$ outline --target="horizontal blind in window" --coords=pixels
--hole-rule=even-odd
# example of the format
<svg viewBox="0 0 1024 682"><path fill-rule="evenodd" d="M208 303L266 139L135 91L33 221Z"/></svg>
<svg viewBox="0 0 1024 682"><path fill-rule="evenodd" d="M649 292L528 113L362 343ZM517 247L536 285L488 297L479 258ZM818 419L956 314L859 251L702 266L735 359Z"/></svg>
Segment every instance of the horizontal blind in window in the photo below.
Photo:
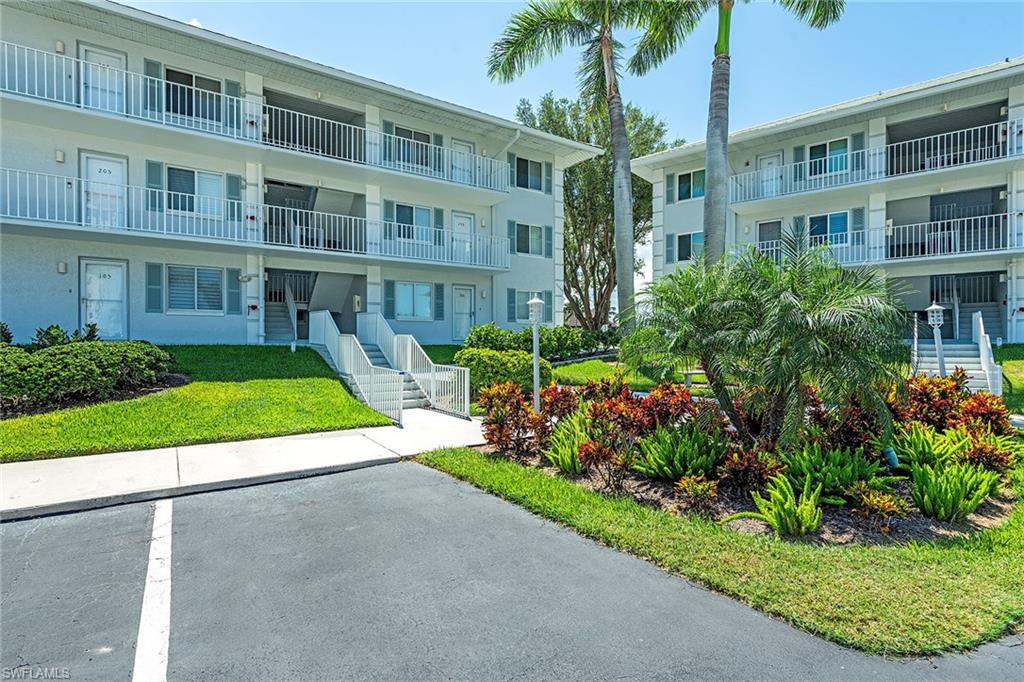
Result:
<svg viewBox="0 0 1024 682"><path fill-rule="evenodd" d="M168 284L168 309L193 310L195 306L195 268L172 266L166 267Z"/></svg>
<svg viewBox="0 0 1024 682"><path fill-rule="evenodd" d="M222 271L218 269L206 268L196 268L196 298L198 310L213 311L222 310L223 297L222 293L223 279Z"/></svg>

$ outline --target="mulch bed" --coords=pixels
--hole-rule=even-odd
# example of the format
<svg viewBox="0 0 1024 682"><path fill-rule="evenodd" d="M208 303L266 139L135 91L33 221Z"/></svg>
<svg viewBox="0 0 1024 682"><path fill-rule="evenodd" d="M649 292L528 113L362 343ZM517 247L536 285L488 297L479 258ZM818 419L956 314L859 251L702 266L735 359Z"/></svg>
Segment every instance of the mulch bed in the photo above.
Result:
<svg viewBox="0 0 1024 682"><path fill-rule="evenodd" d="M796 540L827 545L854 545L858 544L887 545L904 544L908 542L967 537L976 532L1001 525L1011 515L1016 499L1013 491L1005 487L998 494L985 502L962 522L956 523L943 522L924 516L913 507L905 517L891 517L888 527L882 526L878 519L868 518L847 506L822 505L823 517L822 524L815 532ZM624 492L639 502L679 515L688 515L676 497L673 482L652 479L638 474L628 473L624 480ZM756 510L749 493L720 487L717 502L711 518L718 521L736 512ZM578 477L568 477L537 454L519 462L553 476L563 477L591 490L604 492L604 484L596 473L584 474ZM727 526L736 531L754 535L772 534L771 528L761 521L744 519L730 522ZM897 481L892 490L909 501L909 481ZM500 458L491 446L484 446L476 449Z"/></svg>
<svg viewBox="0 0 1024 682"><path fill-rule="evenodd" d="M183 386L191 382L191 378L187 374L175 373L164 373L159 375L157 383L147 387L130 391L120 391L103 401L89 400L76 400L40 405L28 405L12 407L4 406L0 413L0 420L38 414L43 414L59 410L77 407L82 407L101 403L128 400L164 391L168 389Z"/></svg>

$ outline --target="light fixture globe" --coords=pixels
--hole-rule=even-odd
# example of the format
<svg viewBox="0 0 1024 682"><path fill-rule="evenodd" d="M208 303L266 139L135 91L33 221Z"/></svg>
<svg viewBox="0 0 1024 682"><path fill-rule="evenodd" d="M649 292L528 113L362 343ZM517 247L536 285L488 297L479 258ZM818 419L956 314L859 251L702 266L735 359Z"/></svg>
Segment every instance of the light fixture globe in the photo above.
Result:
<svg viewBox="0 0 1024 682"><path fill-rule="evenodd" d="M927 323L934 329L938 329L943 325L944 319L944 307L933 301L932 305L926 308L927 318Z"/></svg>

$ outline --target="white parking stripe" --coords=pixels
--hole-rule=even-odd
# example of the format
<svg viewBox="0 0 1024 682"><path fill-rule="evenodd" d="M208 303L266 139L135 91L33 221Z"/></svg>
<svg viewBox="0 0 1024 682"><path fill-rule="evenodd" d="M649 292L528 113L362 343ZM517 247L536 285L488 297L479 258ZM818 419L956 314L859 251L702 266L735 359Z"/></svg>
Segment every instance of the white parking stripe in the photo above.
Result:
<svg viewBox="0 0 1024 682"><path fill-rule="evenodd" d="M136 682L165 682L167 675L170 623L171 561L172 524L172 499L162 499L155 502L149 558L132 678Z"/></svg>

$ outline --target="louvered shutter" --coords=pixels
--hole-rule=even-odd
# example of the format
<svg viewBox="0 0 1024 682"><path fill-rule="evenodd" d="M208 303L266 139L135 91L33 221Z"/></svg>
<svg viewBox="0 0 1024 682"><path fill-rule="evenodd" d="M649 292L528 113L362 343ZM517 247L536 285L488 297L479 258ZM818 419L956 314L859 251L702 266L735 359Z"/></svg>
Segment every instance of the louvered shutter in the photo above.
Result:
<svg viewBox="0 0 1024 682"><path fill-rule="evenodd" d="M549 162L544 162L544 192L549 195L552 194L553 178L553 165Z"/></svg>
<svg viewBox="0 0 1024 682"><path fill-rule="evenodd" d="M240 269L228 268L226 271L226 314L241 314L242 310L241 299L241 284L239 280L241 273Z"/></svg>
<svg viewBox="0 0 1024 682"><path fill-rule="evenodd" d="M395 319L395 282L392 280L384 280L383 285L384 294L383 297L383 316L387 319Z"/></svg>
<svg viewBox="0 0 1024 682"><path fill-rule="evenodd" d="M162 63L145 58L144 63L145 84L144 95L144 108L148 114L157 114L162 111L163 86L162 79Z"/></svg>
<svg viewBox="0 0 1024 682"><path fill-rule="evenodd" d="M545 225L543 229L544 231L544 258L553 258L553 228L549 225Z"/></svg>
<svg viewBox="0 0 1024 682"><path fill-rule="evenodd" d="M674 234L667 234L665 240L665 263L671 263L675 262L675 249L677 236Z"/></svg>
<svg viewBox="0 0 1024 682"><path fill-rule="evenodd" d="M145 267L146 277L146 305L145 309L147 313L161 313L164 311L163 282L163 265L159 263L146 263Z"/></svg>
<svg viewBox="0 0 1024 682"><path fill-rule="evenodd" d="M445 285L442 283L434 283L434 308L433 315L435 321L440 321L444 319L445 312Z"/></svg>
<svg viewBox="0 0 1024 682"><path fill-rule="evenodd" d="M516 289L512 288L507 288L507 322L516 322Z"/></svg>
<svg viewBox="0 0 1024 682"><path fill-rule="evenodd" d="M671 204L675 202L676 190L676 176L674 173L666 174L665 195L667 204Z"/></svg>
<svg viewBox="0 0 1024 682"><path fill-rule="evenodd" d="M507 220L507 230L510 248L510 253L514 254L517 253L517 229L515 220Z"/></svg>
<svg viewBox="0 0 1024 682"><path fill-rule="evenodd" d="M163 211L164 201L163 191L164 181L164 167L163 162L148 160L146 162L146 208L150 211Z"/></svg>

